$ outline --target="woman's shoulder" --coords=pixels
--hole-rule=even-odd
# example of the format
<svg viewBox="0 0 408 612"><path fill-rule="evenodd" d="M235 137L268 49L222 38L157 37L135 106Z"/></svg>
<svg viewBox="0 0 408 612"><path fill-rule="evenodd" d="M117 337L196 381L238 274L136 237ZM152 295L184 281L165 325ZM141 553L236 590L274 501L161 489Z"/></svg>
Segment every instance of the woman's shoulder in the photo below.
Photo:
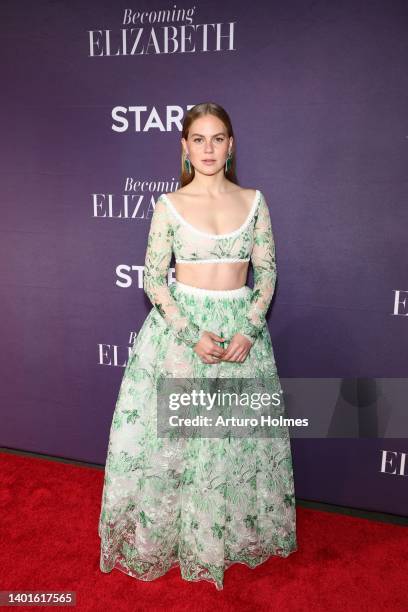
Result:
<svg viewBox="0 0 408 612"><path fill-rule="evenodd" d="M255 200L259 193L259 190L256 188L241 187L239 191L240 191L240 194L246 198L248 203L250 204L254 203Z"/></svg>
<svg viewBox="0 0 408 612"><path fill-rule="evenodd" d="M249 187L239 187L236 190L237 194L238 194L244 198L242 199L246 199L247 203L250 208L254 208L256 210L257 206L261 200L264 200L264 196L262 192L259 188Z"/></svg>

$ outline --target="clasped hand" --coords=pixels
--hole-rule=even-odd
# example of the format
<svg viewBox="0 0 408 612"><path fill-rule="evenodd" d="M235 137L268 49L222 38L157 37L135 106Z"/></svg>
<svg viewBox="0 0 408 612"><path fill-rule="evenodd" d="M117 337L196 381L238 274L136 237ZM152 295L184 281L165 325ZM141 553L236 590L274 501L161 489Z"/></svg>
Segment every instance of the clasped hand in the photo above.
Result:
<svg viewBox="0 0 408 612"><path fill-rule="evenodd" d="M251 348L253 343L240 333L236 333L232 338L226 349L217 344L217 342L224 342L226 339L210 331L204 331L200 339L194 347L194 350L204 363L211 364L221 361L243 362L246 358Z"/></svg>

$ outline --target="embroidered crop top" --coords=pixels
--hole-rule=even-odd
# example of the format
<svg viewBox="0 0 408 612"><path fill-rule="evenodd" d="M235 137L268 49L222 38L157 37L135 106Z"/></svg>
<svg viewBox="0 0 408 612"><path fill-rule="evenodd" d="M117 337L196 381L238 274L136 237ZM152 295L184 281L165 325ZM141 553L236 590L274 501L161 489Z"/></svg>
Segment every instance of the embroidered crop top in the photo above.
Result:
<svg viewBox="0 0 408 612"><path fill-rule="evenodd" d="M164 193L161 197L165 202L171 214L173 223L176 228L176 234L177 238L174 242L173 247L176 262L192 263L213 262L217 263L224 262L249 261L253 243L253 224L255 212L259 201L260 193L257 189L250 211L244 223L236 230L222 234L213 234L200 230L189 224L173 205L169 198Z"/></svg>
<svg viewBox="0 0 408 612"><path fill-rule="evenodd" d="M179 340L192 348L198 342L204 330L182 313L170 292L167 281L169 265L173 251L177 262L199 263L245 261L252 261L254 276L254 283L244 328L239 332L253 343L266 323L265 316L273 296L276 278L275 246L268 206L262 193L257 189L249 214L243 224L235 230L224 234L211 234L190 225L176 209L165 194L160 195L156 203L151 222L147 243L143 279L143 287L150 300L167 323L173 330Z"/></svg>

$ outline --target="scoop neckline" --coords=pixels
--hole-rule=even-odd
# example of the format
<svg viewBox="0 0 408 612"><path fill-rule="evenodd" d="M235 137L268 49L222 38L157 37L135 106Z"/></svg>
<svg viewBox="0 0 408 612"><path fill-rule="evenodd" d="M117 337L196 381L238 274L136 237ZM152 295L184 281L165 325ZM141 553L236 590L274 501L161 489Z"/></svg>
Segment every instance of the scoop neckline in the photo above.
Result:
<svg viewBox="0 0 408 612"><path fill-rule="evenodd" d="M180 222L191 229L193 231L200 235L215 239L225 238L234 236L238 234L248 225L254 214L260 192L257 188L255 194L251 208L245 220L241 226L235 230L222 234L212 234L199 229L189 223L178 211L174 206L166 194L162 194L162 196Z"/></svg>

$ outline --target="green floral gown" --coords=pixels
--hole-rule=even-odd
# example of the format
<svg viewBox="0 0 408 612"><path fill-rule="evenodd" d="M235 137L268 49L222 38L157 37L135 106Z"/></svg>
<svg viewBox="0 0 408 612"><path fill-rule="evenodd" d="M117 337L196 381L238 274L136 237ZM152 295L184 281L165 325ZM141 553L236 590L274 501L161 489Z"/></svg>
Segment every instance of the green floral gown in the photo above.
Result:
<svg viewBox="0 0 408 612"><path fill-rule="evenodd" d="M238 562L253 568L273 556L286 557L297 549L295 500L290 439L287 427L278 438L162 438L157 435L157 382L159 377L180 378L246 378L267 377L272 387L282 394L269 331L265 319L274 291L276 276L275 249L269 210L263 194L257 189L250 212L244 224L235 231L219 235L206 233L189 224L164 193L156 202L149 232L144 269L144 289L153 305L134 342L123 376L110 430L99 524L101 571L106 573L116 568L135 578L148 581L158 578L178 565L182 578L189 581L207 580L222 590L225 569ZM254 273L254 287L245 286L239 290L211 291L186 286L176 281L168 286L168 270L173 251L177 261L251 261ZM193 349L204 330L210 330L230 340L237 331L243 334L253 343L245 362L203 363Z"/></svg>

